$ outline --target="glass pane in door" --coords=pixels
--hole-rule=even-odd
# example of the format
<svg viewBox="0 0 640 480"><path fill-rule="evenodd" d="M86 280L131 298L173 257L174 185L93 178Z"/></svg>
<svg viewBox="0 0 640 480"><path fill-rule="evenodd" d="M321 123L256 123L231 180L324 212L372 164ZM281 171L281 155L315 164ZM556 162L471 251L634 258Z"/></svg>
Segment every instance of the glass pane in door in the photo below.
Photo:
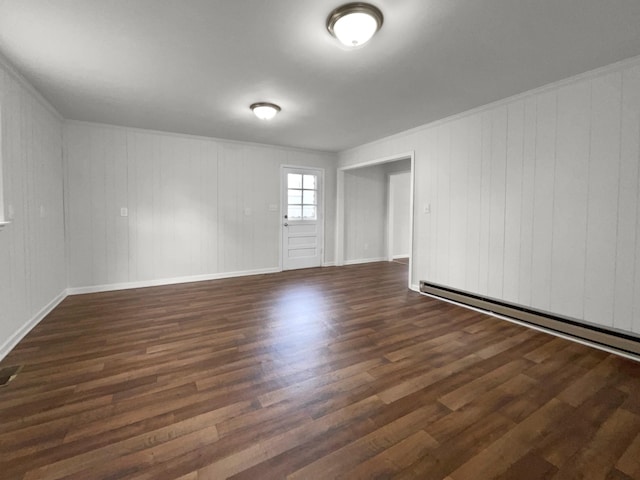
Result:
<svg viewBox="0 0 640 480"><path fill-rule="evenodd" d="M317 216L316 210L317 206L309 206L305 205L302 207L303 211L303 219L306 220L316 220Z"/></svg>
<svg viewBox="0 0 640 480"><path fill-rule="evenodd" d="M317 189L316 184L316 175L304 175L303 186L304 189L310 189L314 190Z"/></svg>
<svg viewBox="0 0 640 480"><path fill-rule="evenodd" d="M288 208L288 219L291 220L301 220L302 218L302 206L298 205L289 205Z"/></svg>
<svg viewBox="0 0 640 480"><path fill-rule="evenodd" d="M317 204L316 197L316 193L318 193L314 190L304 190L303 192L302 203L305 205L315 205Z"/></svg>
<svg viewBox="0 0 640 480"><path fill-rule="evenodd" d="M299 189L302 188L302 179L303 175L301 174L297 174L289 173L288 175L287 184L288 188L295 188Z"/></svg>
<svg viewBox="0 0 640 480"><path fill-rule="evenodd" d="M288 192L288 205L295 204L299 205L303 203L302 200L303 196L302 195L303 190L289 189Z"/></svg>

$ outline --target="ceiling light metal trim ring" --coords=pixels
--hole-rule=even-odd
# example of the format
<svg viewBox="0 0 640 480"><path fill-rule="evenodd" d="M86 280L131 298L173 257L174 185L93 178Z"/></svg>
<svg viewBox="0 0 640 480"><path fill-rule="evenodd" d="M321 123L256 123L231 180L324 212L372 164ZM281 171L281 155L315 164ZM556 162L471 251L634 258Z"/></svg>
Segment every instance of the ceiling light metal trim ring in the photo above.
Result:
<svg viewBox="0 0 640 480"><path fill-rule="evenodd" d="M250 104L250 108L255 115L261 120L271 120L277 114L281 111L281 107L275 104L268 102L258 102L251 105Z"/></svg>
<svg viewBox="0 0 640 480"><path fill-rule="evenodd" d="M253 111L255 108L260 107L270 107L274 109L278 112L282 111L281 110L281 107L275 104L267 102L258 102L251 105L250 104L250 109Z"/></svg>
<svg viewBox="0 0 640 480"><path fill-rule="evenodd" d="M339 19L349 14L356 13L363 13L368 14L376 20L377 24L376 32L379 31L383 24L384 18L381 10L373 5L362 2L353 2L341 6L332 11L330 15L328 16L326 24L327 29L335 38L334 26Z"/></svg>

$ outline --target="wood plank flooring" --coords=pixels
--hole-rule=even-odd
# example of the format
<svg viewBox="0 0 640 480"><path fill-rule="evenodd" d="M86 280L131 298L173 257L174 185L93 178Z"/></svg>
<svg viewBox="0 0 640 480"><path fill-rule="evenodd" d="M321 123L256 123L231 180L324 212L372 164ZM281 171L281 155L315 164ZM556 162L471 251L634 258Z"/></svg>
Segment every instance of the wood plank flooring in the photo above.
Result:
<svg viewBox="0 0 640 480"><path fill-rule="evenodd" d="M383 262L69 297L18 345L0 366L25 365L17 377L0 391L0 478L13 480L76 479L387 479L640 479L640 364L423 296L406 289L406 264Z"/></svg>

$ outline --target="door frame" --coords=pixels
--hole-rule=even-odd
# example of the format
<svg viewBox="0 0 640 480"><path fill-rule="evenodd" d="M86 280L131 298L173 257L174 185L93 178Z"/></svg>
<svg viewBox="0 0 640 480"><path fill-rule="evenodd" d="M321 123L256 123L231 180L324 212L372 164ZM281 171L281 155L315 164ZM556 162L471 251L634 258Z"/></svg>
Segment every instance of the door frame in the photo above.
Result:
<svg viewBox="0 0 640 480"><path fill-rule="evenodd" d="M322 236L320 244L321 251L321 267L325 265L326 247L325 249L326 214L325 203L326 205L325 194L325 169L322 167L287 164L280 164L280 171L279 194L279 210L278 224L279 232L278 236L279 240L279 271L284 271L283 264L284 247L283 242L284 204L284 192L286 184L284 177L284 172L285 168L312 170L319 172L321 188L320 187L322 216Z"/></svg>
<svg viewBox="0 0 640 480"><path fill-rule="evenodd" d="M345 206L345 185L344 176L346 171L370 166L383 164L401 160L410 159L411 168L410 171L410 220L409 249L408 288L412 290L413 250L414 224L414 203L415 161L415 153L412 149L411 151L380 158L365 161L337 168L336 223L336 241L335 250L336 266L344 266L344 246L345 240L344 236L345 230L344 226Z"/></svg>

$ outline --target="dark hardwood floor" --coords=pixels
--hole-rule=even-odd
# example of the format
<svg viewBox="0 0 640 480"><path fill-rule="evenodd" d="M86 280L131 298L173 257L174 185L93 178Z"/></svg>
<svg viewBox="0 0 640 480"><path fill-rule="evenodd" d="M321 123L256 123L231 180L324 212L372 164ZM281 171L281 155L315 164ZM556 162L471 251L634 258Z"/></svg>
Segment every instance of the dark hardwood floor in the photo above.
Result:
<svg viewBox="0 0 640 480"><path fill-rule="evenodd" d="M67 297L0 365L24 365L15 380L0 390L0 478L13 480L58 479L361 479L621 479L640 478L640 364L590 348L419 295L406 289L406 264L384 263L308 270L269 275Z"/></svg>

